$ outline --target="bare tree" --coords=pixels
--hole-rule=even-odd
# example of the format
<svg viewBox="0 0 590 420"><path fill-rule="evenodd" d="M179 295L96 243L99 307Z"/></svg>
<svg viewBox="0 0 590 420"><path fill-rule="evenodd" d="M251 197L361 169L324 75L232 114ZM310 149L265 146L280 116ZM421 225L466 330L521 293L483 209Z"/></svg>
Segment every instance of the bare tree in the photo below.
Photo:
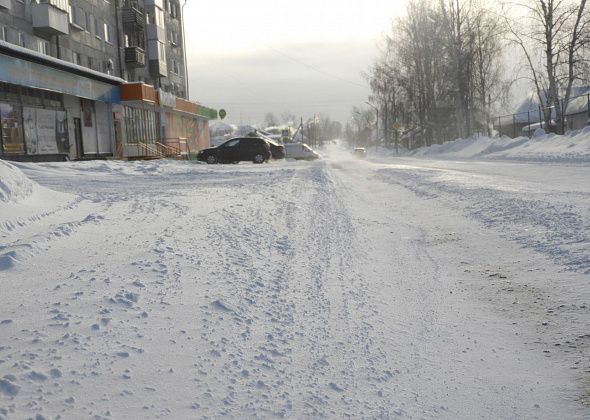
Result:
<svg viewBox="0 0 590 420"><path fill-rule="evenodd" d="M264 116L264 123L265 127L269 127L278 125L278 120L274 113L270 112L266 112Z"/></svg>
<svg viewBox="0 0 590 420"><path fill-rule="evenodd" d="M506 20L513 40L523 51L537 94L540 103L543 107L543 118L547 127L554 131L559 131L559 124L564 125L564 112L570 99L573 86L578 78L580 67L584 62L583 53L589 40L587 34L588 30L589 18L585 0L530 0L518 4L526 13L526 24L522 24L523 19L519 16L518 23L506 16ZM542 65L538 65L534 51L542 50ZM552 124L553 109L555 112L556 124Z"/></svg>
<svg viewBox="0 0 590 420"><path fill-rule="evenodd" d="M502 52L503 23L498 14L490 11L482 0L409 0L406 16L395 20L386 47L367 75L371 89L369 100L379 108L386 138L392 122L400 123L415 134L420 145L427 145L462 136L469 136L475 131L487 129L490 110L503 91Z"/></svg>

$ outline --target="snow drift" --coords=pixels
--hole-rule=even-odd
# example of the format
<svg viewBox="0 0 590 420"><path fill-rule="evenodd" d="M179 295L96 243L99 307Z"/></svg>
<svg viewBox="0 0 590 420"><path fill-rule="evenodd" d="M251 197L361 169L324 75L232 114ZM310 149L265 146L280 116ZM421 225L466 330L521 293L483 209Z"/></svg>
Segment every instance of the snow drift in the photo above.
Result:
<svg viewBox="0 0 590 420"><path fill-rule="evenodd" d="M9 202L17 202L26 198L32 195L35 187L35 183L25 176L20 170L10 163L0 160L0 202L8 203Z"/></svg>
<svg viewBox="0 0 590 420"><path fill-rule="evenodd" d="M434 145L410 152L408 156L460 159L503 159L546 162L590 162L590 126L582 130L570 132L564 135L547 134L541 129L537 130L532 138L524 137L511 138L507 137L493 138L485 136L477 136Z"/></svg>

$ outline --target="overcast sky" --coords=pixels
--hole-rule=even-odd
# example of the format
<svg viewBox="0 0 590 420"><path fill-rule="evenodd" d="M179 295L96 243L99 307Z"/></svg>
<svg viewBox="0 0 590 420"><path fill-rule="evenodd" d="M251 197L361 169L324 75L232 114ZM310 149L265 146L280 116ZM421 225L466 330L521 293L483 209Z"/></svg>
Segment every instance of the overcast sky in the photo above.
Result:
<svg viewBox="0 0 590 420"><path fill-rule="evenodd" d="M265 112L272 112L279 116L286 111L305 118L321 113L343 122L349 118L351 107L365 103L370 92L361 74L372 64L378 53L378 45L390 28L392 18L404 12L404 0L300 0L296 2L279 0L227 0L215 1L189 0L184 8L190 91L190 98L217 109L224 108L228 113L226 120L235 123L262 123Z"/></svg>

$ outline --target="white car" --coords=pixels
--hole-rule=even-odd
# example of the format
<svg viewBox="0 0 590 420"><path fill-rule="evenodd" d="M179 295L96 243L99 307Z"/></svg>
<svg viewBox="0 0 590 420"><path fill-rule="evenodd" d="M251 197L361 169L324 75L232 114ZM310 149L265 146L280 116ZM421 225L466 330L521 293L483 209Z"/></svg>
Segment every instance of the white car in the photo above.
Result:
<svg viewBox="0 0 590 420"><path fill-rule="evenodd" d="M319 158L319 155L314 151L308 145L301 143L284 143L286 158L290 159L303 160L314 160Z"/></svg>
<svg viewBox="0 0 590 420"><path fill-rule="evenodd" d="M353 155L359 158L365 158L366 156L366 149L362 147L358 147L353 150Z"/></svg>

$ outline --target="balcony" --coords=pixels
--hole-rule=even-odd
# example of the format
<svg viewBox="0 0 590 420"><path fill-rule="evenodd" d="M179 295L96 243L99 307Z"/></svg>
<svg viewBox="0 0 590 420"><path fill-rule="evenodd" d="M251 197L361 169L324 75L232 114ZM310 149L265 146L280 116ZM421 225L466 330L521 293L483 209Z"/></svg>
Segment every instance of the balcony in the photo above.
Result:
<svg viewBox="0 0 590 420"><path fill-rule="evenodd" d="M125 62L128 67L133 67L135 68L140 67L144 67L146 63L146 58L144 50L136 46L130 47L125 47Z"/></svg>
<svg viewBox="0 0 590 420"><path fill-rule="evenodd" d="M165 42L166 38L166 29L155 24L148 24L146 28L146 35L148 40L157 40L161 42Z"/></svg>
<svg viewBox="0 0 590 420"><path fill-rule="evenodd" d="M145 26L145 20L144 13L137 8L132 6L122 8L122 19L124 27L128 30L134 32L139 32L143 30Z"/></svg>
<svg viewBox="0 0 590 420"><path fill-rule="evenodd" d="M12 1L10 0L0 0L0 10L11 10L11 6Z"/></svg>
<svg viewBox="0 0 590 420"><path fill-rule="evenodd" d="M67 11L60 9L49 3L33 3L31 6L33 25L34 30L39 34L44 36L63 35L69 34L69 17Z"/></svg>
<svg viewBox="0 0 590 420"><path fill-rule="evenodd" d="M167 77L168 75L167 65L166 61L164 61L156 59L150 59L149 62L149 69L152 76L157 77Z"/></svg>
<svg viewBox="0 0 590 420"><path fill-rule="evenodd" d="M162 0L144 0L144 4L146 8L149 7L157 7L162 10L164 10L164 1Z"/></svg>

